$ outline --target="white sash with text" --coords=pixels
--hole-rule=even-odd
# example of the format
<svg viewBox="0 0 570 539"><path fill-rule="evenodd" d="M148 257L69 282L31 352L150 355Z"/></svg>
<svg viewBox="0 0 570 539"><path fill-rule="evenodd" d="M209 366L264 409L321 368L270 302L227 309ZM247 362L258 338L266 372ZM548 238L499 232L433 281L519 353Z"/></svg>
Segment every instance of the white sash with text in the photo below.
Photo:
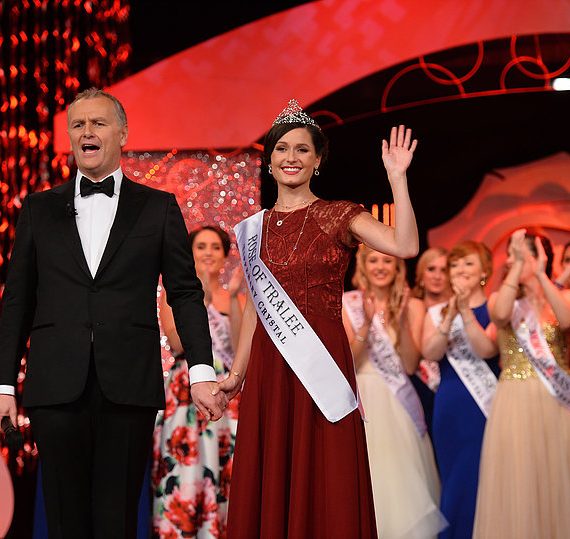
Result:
<svg viewBox="0 0 570 539"><path fill-rule="evenodd" d="M212 348L215 357L223 362L226 370L230 371L233 360L233 348L231 338L231 332L228 317L223 316L211 303L207 309L208 318L212 342Z"/></svg>
<svg viewBox="0 0 570 539"><path fill-rule="evenodd" d="M446 353L449 362L470 394L478 405L485 417L488 416L497 385L497 379L487 363L474 352L467 337L461 316L457 314L453 320L450 329L448 347ZM438 327L442 320L442 310L446 303L431 306L428 310L435 326Z"/></svg>
<svg viewBox="0 0 570 539"><path fill-rule="evenodd" d="M260 255L264 209L246 219L234 227L244 272L248 286L258 317L277 349L289 365L325 417L332 422L338 421L357 408L357 400L351 386L322 342L300 311L262 260Z"/></svg>
<svg viewBox="0 0 570 539"><path fill-rule="evenodd" d="M534 368L539 378L551 394L563 405L570 409L570 376L557 363L549 347L539 322L533 310L525 298L515 301L512 314L512 326L518 342Z"/></svg>
<svg viewBox="0 0 570 539"><path fill-rule="evenodd" d="M373 318L366 345L370 360L390 390L406 411L412 420L420 436L423 437L427 431L425 419L422 406L418 396L408 376L404 371L401 360L393 346L389 336L382 325L377 314ZM362 291L351 291L343 294L343 306L356 333L364 323L364 316Z"/></svg>

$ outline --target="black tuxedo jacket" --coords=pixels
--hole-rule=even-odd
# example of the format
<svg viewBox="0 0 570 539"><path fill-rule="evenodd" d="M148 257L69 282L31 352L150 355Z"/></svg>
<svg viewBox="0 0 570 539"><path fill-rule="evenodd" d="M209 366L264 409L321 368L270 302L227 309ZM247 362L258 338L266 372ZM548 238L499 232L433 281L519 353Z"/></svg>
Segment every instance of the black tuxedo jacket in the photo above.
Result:
<svg viewBox="0 0 570 539"><path fill-rule="evenodd" d="M29 336L30 344L23 403L27 406L50 405L75 401L81 394L86 381L92 348L99 383L105 395L113 402L163 408L164 396L157 311L157 285L160 274L190 366L201 363L212 364L211 343L201 284L196 275L186 228L174 195L134 183L125 177L122 182L118 207L105 250L96 275L92 277L85 259L73 212L74 180L47 191L29 195L24 202L19 219L4 295L0 326L0 384L15 385L23 350Z"/></svg>

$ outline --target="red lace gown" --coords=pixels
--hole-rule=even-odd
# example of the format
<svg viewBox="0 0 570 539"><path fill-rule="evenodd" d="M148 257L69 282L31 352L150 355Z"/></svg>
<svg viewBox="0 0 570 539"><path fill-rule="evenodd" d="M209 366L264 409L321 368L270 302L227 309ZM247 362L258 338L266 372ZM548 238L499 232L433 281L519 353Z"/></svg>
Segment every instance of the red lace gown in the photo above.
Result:
<svg viewBox="0 0 570 539"><path fill-rule="evenodd" d="M262 325L258 323L253 337L250 361L240 404L240 420L237 433L228 519L228 539L376 539L377 535L364 428L358 409L336 423L328 422L273 344ZM355 242L348 229L349 222L364 209L350 202L329 202L318 200L308 210L303 208L290 213L273 213L267 230L268 211L264 217L261 257L322 340L354 390L355 374L351 352L341 320L341 302L344 276ZM299 236L307 211L308 216L296 250L290 255ZM274 263L289 260L286 267L269 262L267 248ZM276 225L278 218L284 220L280 227Z"/></svg>

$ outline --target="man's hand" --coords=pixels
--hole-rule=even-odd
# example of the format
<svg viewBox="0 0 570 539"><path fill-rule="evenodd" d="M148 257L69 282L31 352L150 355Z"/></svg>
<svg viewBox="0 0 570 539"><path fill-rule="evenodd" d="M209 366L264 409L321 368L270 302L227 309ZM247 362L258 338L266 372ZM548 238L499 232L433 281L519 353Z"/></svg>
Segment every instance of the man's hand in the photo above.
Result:
<svg viewBox="0 0 570 539"><path fill-rule="evenodd" d="M16 401L15 397L11 395L1 394L0 397L0 419L5 416L9 417L13 425L16 426L17 424L17 408Z"/></svg>
<svg viewBox="0 0 570 539"><path fill-rule="evenodd" d="M207 421L211 420L216 421L221 417L228 401L224 392L220 390L217 382L205 381L207 382L198 382L191 385L191 392L192 400L197 408L203 415Z"/></svg>

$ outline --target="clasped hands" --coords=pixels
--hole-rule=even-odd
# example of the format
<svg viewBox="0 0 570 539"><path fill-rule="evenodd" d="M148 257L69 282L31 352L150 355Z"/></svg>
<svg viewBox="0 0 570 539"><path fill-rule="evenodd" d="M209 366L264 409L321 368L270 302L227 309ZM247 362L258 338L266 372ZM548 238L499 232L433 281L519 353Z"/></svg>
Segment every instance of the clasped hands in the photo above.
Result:
<svg viewBox="0 0 570 539"><path fill-rule="evenodd" d="M218 383L210 381L202 382L198 382L191 385L191 394L192 400L198 410L200 411L207 421L216 421L221 417L230 400L236 396L241 389L243 379L237 372L230 372L226 379Z"/></svg>

